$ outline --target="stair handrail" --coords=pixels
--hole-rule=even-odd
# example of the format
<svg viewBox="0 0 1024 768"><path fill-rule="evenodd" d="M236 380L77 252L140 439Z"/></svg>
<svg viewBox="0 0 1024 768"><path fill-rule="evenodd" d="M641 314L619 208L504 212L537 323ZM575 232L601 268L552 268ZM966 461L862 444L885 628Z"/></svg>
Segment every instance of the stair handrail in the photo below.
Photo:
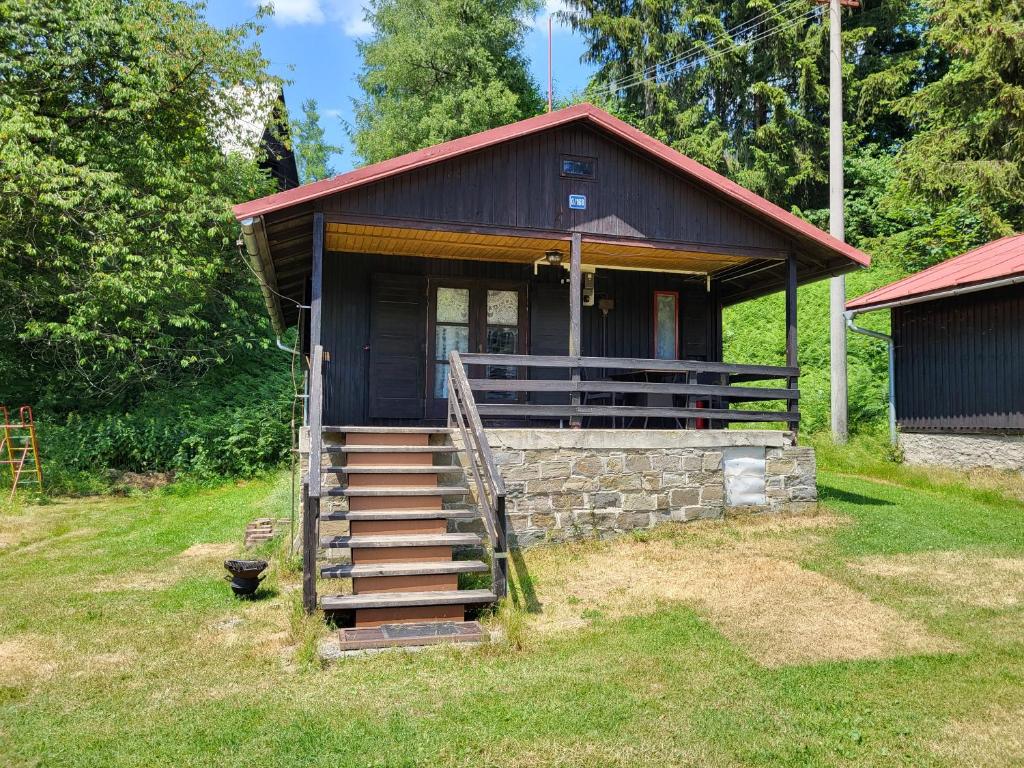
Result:
<svg viewBox="0 0 1024 768"><path fill-rule="evenodd" d="M478 501L491 546L493 590L499 599L507 595L508 570L507 559L508 554L507 523L505 514L506 492L504 482L498 469L478 412L477 405L464 367L459 352L453 350L449 355L448 398L448 422L451 427L453 419L459 430L470 471L476 485Z"/></svg>

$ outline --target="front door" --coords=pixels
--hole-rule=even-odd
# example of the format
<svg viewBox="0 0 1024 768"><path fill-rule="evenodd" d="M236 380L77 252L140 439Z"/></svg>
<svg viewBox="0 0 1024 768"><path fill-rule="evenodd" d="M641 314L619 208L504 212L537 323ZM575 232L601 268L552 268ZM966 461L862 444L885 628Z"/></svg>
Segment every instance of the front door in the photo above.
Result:
<svg viewBox="0 0 1024 768"><path fill-rule="evenodd" d="M452 351L500 354L525 354L527 350L526 325L526 286L520 283L436 279L431 281L428 335L428 360L427 391L428 417L444 418L447 412L448 355ZM480 366L467 369L470 378L512 379L517 377L517 368L508 366ZM487 393L486 401L514 401L518 399L516 393Z"/></svg>

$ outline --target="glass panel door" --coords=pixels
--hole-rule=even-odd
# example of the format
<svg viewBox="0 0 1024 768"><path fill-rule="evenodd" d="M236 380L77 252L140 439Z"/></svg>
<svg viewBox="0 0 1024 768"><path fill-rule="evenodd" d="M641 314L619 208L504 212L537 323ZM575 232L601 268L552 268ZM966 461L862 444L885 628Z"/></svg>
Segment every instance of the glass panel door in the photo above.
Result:
<svg viewBox="0 0 1024 768"><path fill-rule="evenodd" d="M448 397L448 356L451 351L470 352L470 288L438 287L436 292L435 321L433 393L436 399L443 400Z"/></svg>
<svg viewBox="0 0 1024 768"><path fill-rule="evenodd" d="M656 291L654 295L653 310L653 337L654 357L658 359L678 359L679 355L678 305L679 297L678 292L670 291Z"/></svg>
<svg viewBox="0 0 1024 768"><path fill-rule="evenodd" d="M431 325L428 329L428 358L427 415L432 418L443 418L447 410L449 365L448 356L451 351L498 354L516 354L523 352L525 311L522 305L525 291L518 285L453 279L432 285L430 293L431 303L429 314ZM516 366L466 364L468 378L514 379L520 374ZM514 392L489 392L476 394L478 399L499 402L518 401L519 395Z"/></svg>
<svg viewBox="0 0 1024 768"><path fill-rule="evenodd" d="M520 295L518 290L488 290L486 298L486 329L485 352L491 354L517 354L519 347L519 307ZM513 366L486 366L485 378L511 380L517 378L517 368ZM513 401L517 399L517 394L513 392L488 392L488 401Z"/></svg>

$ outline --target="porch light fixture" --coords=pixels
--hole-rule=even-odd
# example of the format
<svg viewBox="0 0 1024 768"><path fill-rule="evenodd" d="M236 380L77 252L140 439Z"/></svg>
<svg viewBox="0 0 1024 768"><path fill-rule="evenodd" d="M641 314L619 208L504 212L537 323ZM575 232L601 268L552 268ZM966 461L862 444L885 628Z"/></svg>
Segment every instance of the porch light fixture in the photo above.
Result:
<svg viewBox="0 0 1024 768"><path fill-rule="evenodd" d="M563 255L559 250L553 249L545 252L544 256L548 264L552 266L556 266L562 264Z"/></svg>

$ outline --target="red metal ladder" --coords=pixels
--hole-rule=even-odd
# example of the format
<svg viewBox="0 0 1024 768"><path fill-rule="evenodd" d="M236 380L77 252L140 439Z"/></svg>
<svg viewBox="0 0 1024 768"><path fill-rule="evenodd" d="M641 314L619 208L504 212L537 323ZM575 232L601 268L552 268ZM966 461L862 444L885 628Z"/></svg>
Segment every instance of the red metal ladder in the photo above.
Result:
<svg viewBox="0 0 1024 768"><path fill-rule="evenodd" d="M0 404L0 414L2 421L0 428L0 466L8 466L11 476L11 486L10 499L13 499L20 483L35 484L41 492L43 486L43 482L37 436L31 407L27 405L18 408L18 421L12 421L7 407ZM30 462L30 468L25 476L26 464Z"/></svg>

